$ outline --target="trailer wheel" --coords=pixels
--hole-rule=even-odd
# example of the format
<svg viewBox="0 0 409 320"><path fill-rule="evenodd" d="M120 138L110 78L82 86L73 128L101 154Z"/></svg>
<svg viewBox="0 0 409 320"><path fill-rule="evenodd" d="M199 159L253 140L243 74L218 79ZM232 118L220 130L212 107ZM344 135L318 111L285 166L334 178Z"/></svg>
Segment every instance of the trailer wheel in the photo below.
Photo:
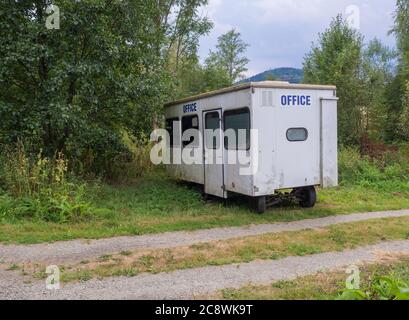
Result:
<svg viewBox="0 0 409 320"><path fill-rule="evenodd" d="M264 196L259 197L255 198L255 208L257 212L257 213L261 214L265 213L266 209L266 197Z"/></svg>
<svg viewBox="0 0 409 320"><path fill-rule="evenodd" d="M315 206L317 197L315 188L312 185L311 187L307 187L299 189L298 192L299 204L300 202L301 207L306 208L311 208Z"/></svg>

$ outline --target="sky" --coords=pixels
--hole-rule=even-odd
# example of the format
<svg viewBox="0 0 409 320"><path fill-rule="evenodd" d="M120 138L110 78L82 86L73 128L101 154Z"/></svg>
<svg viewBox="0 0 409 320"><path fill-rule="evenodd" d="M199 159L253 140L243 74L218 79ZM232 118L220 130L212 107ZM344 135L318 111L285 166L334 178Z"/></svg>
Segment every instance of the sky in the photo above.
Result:
<svg viewBox="0 0 409 320"><path fill-rule="evenodd" d="M244 41L250 45L246 54L250 61L246 76L251 76L272 68L285 67L292 67L301 68L304 57L311 47L311 42L318 40L318 34L323 31L329 26L331 19L339 13L342 13L352 26L359 30L367 41L376 37L389 46L394 48L395 42L393 35L387 36L393 24L394 0L209 0L209 4L202 9L202 14L210 18L215 25L210 34L201 38L199 54L202 60L206 57L211 49L215 48L219 36L234 28L240 32Z"/></svg>

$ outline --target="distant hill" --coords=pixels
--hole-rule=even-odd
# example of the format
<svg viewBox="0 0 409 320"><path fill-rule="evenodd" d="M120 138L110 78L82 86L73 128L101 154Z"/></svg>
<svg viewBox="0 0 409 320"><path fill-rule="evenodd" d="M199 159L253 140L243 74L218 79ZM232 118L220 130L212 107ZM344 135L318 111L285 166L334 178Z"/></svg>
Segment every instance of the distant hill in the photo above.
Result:
<svg viewBox="0 0 409 320"><path fill-rule="evenodd" d="M303 70L294 68L278 68L274 69L271 69L256 75L244 80L240 81L240 83L251 82L256 82L268 80L272 80L287 81L291 83L301 83L303 78Z"/></svg>

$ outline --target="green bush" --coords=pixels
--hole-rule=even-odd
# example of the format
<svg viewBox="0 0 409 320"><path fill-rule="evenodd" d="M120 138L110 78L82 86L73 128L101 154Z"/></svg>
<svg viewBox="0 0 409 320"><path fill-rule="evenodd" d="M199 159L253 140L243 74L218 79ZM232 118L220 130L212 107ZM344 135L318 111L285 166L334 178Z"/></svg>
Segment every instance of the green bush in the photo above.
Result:
<svg viewBox="0 0 409 320"><path fill-rule="evenodd" d="M2 190L0 196L0 218L10 220L29 218L61 223L71 221L84 219L88 216L91 209L89 203L85 199L86 188L85 184L67 178L68 162L61 153L50 159L43 157L41 153L34 157L28 156L22 144L20 143L14 148L8 148L3 151L0 156L0 185Z"/></svg>
<svg viewBox="0 0 409 320"><path fill-rule="evenodd" d="M368 291L356 290L346 290L341 293L337 298L337 300L409 300L409 283L392 277L382 276L384 277L378 277L371 282L370 287Z"/></svg>
<svg viewBox="0 0 409 320"><path fill-rule="evenodd" d="M367 188L373 188L388 191L409 191L409 153L404 145L399 151L392 155L388 153L382 160L372 159L366 156L361 156L357 148L341 148L339 155L339 168L340 184L343 186L355 186Z"/></svg>
<svg viewBox="0 0 409 320"><path fill-rule="evenodd" d="M126 133L124 133L122 138L124 143L129 151L129 154L123 154L116 157L112 162L110 171L105 177L111 182L125 184L133 183L143 176L152 172L155 167L150 158L150 153L152 145L147 136L142 136L138 138L133 137Z"/></svg>

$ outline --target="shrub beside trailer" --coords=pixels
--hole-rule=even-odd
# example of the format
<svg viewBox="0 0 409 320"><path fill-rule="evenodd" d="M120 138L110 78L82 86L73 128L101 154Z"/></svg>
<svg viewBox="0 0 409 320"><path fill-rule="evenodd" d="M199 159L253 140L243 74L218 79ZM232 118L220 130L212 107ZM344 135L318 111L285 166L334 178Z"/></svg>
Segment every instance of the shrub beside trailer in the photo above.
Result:
<svg viewBox="0 0 409 320"><path fill-rule="evenodd" d="M316 200L316 187L326 188L338 186L337 137L337 106L336 87L323 85L291 84L287 82L265 81L266 82L246 83L180 100L165 105L166 126L171 138L169 151L172 159L168 169L171 174L185 181L203 185L204 195L211 195L226 199L235 194L245 195L253 198L257 211L263 213L269 204L274 204L284 197L296 199L302 207L314 207ZM200 153L203 162L175 164L172 160L179 154L187 151ZM238 132L245 130L246 139L240 143L230 141L226 135L227 130ZM197 129L203 138L182 141L183 134L190 129ZM243 164L257 169L250 174L243 174ZM216 139L205 134L205 129L217 132ZM247 163L235 163L229 159L249 159ZM253 134L254 129L258 129L258 134ZM209 159L209 154L218 159ZM220 151L215 155L215 149Z"/></svg>

